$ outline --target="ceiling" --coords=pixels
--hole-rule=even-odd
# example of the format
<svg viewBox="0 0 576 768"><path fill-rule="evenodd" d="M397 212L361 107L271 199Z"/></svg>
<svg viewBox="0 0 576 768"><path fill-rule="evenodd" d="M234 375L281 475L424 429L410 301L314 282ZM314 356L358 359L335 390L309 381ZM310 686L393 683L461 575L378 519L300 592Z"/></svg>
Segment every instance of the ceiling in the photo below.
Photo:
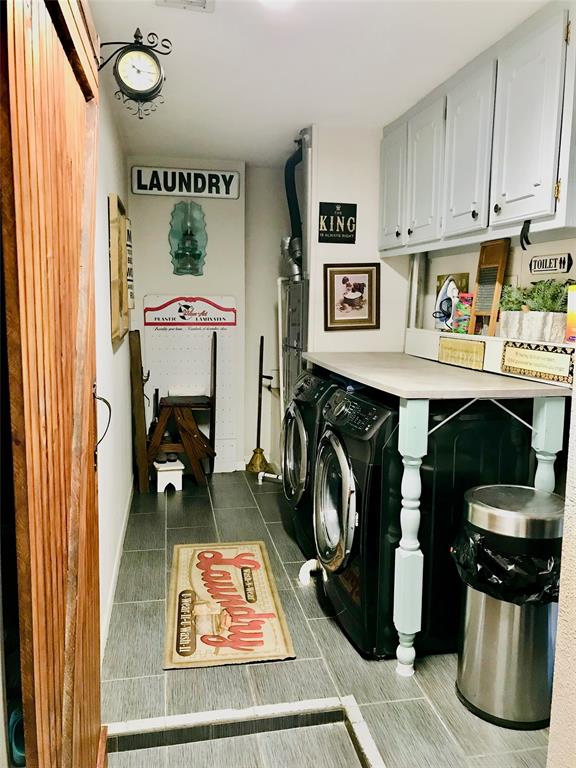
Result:
<svg viewBox="0 0 576 768"><path fill-rule="evenodd" d="M171 39L174 52L163 59L166 76L164 104L152 115L140 121L126 111L125 107L113 100L114 113L128 154L151 154L169 157L186 156L244 160L252 165L269 166L281 165L292 150L297 130L312 123L384 126L470 60L546 3L517 0L278 0L216 0L213 14L155 5L154 0L90 0L101 41L132 39L135 27ZM102 74L102 89L111 96L116 89L109 64Z"/></svg>

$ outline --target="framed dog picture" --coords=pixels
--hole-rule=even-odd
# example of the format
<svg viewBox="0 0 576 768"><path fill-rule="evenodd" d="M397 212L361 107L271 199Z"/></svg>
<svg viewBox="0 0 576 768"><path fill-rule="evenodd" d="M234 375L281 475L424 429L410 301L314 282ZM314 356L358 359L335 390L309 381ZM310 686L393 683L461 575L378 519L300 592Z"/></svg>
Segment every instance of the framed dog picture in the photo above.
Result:
<svg viewBox="0 0 576 768"><path fill-rule="evenodd" d="M380 263L372 264L355 264L351 265L331 264L324 264L324 327L326 331L364 329L378 329L380 325Z"/></svg>

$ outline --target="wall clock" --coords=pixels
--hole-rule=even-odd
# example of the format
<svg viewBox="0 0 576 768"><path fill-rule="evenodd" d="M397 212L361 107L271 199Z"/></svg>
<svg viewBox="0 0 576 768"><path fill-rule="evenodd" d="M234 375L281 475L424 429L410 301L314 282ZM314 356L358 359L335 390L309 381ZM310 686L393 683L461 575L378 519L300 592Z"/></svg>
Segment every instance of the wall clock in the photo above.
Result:
<svg viewBox="0 0 576 768"><path fill-rule="evenodd" d="M121 91L132 99L139 101L148 101L154 99L161 91L165 78L163 70L158 58L153 51L147 49L140 45L126 47L118 56L115 62L113 72L115 78Z"/></svg>
<svg viewBox="0 0 576 768"><path fill-rule="evenodd" d="M134 42L115 42L103 43L101 47L109 45L119 46L99 67L99 71L114 57L113 75L118 86L115 97L123 102L130 111L141 119L155 110L164 100L161 94L165 79L164 72L158 56L171 53L172 43L164 37L161 41L155 33L148 33L147 43L143 43L143 37L138 27L134 34Z"/></svg>

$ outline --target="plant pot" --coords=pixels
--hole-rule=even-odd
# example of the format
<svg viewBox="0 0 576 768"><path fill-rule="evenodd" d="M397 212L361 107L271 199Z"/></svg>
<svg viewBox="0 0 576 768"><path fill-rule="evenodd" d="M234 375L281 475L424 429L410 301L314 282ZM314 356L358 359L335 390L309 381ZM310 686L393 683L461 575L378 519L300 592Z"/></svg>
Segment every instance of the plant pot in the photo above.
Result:
<svg viewBox="0 0 576 768"><path fill-rule="evenodd" d="M566 314L558 312L514 311L507 311L503 310L500 314L500 326L499 335L506 338L537 342L547 342L562 343L565 337L566 327Z"/></svg>

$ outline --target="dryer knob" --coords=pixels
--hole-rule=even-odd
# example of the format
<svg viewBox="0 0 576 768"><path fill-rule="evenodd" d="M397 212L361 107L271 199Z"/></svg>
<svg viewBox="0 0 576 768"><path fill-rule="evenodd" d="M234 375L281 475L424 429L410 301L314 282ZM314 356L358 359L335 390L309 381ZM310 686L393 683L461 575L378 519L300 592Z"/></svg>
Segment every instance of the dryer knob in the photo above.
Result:
<svg viewBox="0 0 576 768"><path fill-rule="evenodd" d="M334 409L334 415L338 417L347 415L350 411L350 407L348 403L343 399Z"/></svg>

